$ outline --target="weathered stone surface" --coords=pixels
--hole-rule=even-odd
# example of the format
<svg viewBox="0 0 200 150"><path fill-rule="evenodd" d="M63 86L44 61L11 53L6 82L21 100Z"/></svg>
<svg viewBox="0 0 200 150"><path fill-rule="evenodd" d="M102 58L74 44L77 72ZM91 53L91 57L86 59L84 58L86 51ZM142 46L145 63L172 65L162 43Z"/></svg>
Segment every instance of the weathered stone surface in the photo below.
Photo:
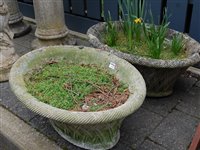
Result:
<svg viewBox="0 0 200 150"><path fill-rule="evenodd" d="M141 144L136 150L167 150L167 149L151 141L147 139L148 140L143 141L145 142Z"/></svg>
<svg viewBox="0 0 200 150"><path fill-rule="evenodd" d="M18 55L15 52L15 51L12 40L13 38L13 34L10 30L8 26L8 22L9 18L8 8L5 2L4 1L0 1L0 82L8 80L9 76L10 68L11 68L13 63L18 59Z"/></svg>
<svg viewBox="0 0 200 150"><path fill-rule="evenodd" d="M198 124L199 120L196 119L184 113L178 111L174 111L166 117L159 126L155 129L153 133L150 137L150 139L161 145L162 145L166 148L172 150L183 150L187 149L188 145L189 145L193 135L195 131L195 128Z"/></svg>
<svg viewBox="0 0 200 150"><path fill-rule="evenodd" d="M17 0L5 0L6 4L7 2L9 13L10 13L9 22L10 27L12 32L13 32L15 37L18 37L26 34L31 31L31 26L23 22L23 16L19 9L18 3Z"/></svg>
<svg viewBox="0 0 200 150"><path fill-rule="evenodd" d="M144 140L146 136L148 136L153 130L162 120L163 119L161 116L154 113L148 111L144 109L140 108L137 112L133 114L126 118L122 124L121 131L121 138L122 142L126 144L128 146L134 148L138 147Z"/></svg>
<svg viewBox="0 0 200 150"><path fill-rule="evenodd" d="M197 79L192 77L187 77L182 76L177 80L176 84L175 82L174 92L170 97L158 98L146 98L142 107L153 112L160 114L163 116L165 116L173 110L176 106L177 105L181 102L183 96L184 98L184 93L185 93L191 89L195 84L197 81Z"/></svg>
<svg viewBox="0 0 200 150"><path fill-rule="evenodd" d="M65 24L64 15L64 13L63 0L49 0L47 4L46 1L36 0L33 1L34 3L35 17L37 24L35 35L39 40L35 40L32 45L34 49L35 48L38 48L42 46L59 45L63 43L63 41L62 39L68 34L68 30ZM55 15L56 13L56 17L51 17ZM59 40L60 38L60 44L59 42L58 38ZM46 40L46 42L44 41L41 40ZM50 42L47 41L50 40Z"/></svg>
<svg viewBox="0 0 200 150"><path fill-rule="evenodd" d="M49 47L36 50L29 53L20 58L15 64L12 68L10 76L10 84L14 93L16 94L20 101L26 104L29 108L37 113L47 117L52 120L51 124L53 124L56 131L66 139L72 143L81 147L89 149L110 148L114 146L119 139L119 129L121 125L121 120L127 116L133 113L140 107L144 100L146 93L146 89L144 81L140 73L131 65L127 62L117 57L106 52L100 51L96 49L90 48L83 48L72 46L57 46L55 47ZM101 65L107 70L111 72L116 76L123 82L128 84L130 93L128 100L121 106L116 108L103 111L93 112L88 113L82 112L76 112L65 110L65 111L40 102L32 97L28 92L24 84L22 84L24 79L24 75L28 69L34 69L37 65L41 65L41 63L45 63L45 60L52 59L52 56L59 61L64 57L67 63L83 63ZM109 67L110 61L116 64L115 68L111 70ZM76 61L78 57L82 61ZM108 139L105 142L104 138ZM95 139L95 142L91 142ZM24 65L26 63L29 65ZM78 133L82 133L81 135Z"/></svg>
<svg viewBox="0 0 200 150"><path fill-rule="evenodd" d="M198 81L195 85L198 87L200 87L200 81Z"/></svg>
<svg viewBox="0 0 200 150"><path fill-rule="evenodd" d="M111 149L112 150L132 150L132 148L128 146L128 145L123 143L123 139L121 139L117 144L116 146Z"/></svg>
<svg viewBox="0 0 200 150"><path fill-rule="evenodd" d="M186 92L192 88L198 80L197 79L192 77L188 77L180 76L175 84L174 91L176 96L177 94L178 98L181 94Z"/></svg>
<svg viewBox="0 0 200 150"><path fill-rule="evenodd" d="M11 142L18 146L20 150L60 150L61 148L56 145L53 141L51 141L43 135L38 132L34 129L15 116L10 112L0 106L0 115L1 113L0 124L1 124L0 133L8 138L10 141ZM1 143L2 141L2 139L1 138L0 143L0 145L6 143Z"/></svg>
<svg viewBox="0 0 200 150"><path fill-rule="evenodd" d="M14 43L15 49L18 55L21 56L29 52L30 50L30 48L27 48L16 43Z"/></svg>
<svg viewBox="0 0 200 150"><path fill-rule="evenodd" d="M24 36L23 37L14 39L14 43L15 43L22 46L30 49L31 48L31 44L32 42L35 38L35 37L29 34Z"/></svg>
<svg viewBox="0 0 200 150"><path fill-rule="evenodd" d="M27 122L33 118L35 115L36 117L36 113L35 113L31 111L27 108L20 102L17 102L10 110L19 117L21 118Z"/></svg>
<svg viewBox="0 0 200 150"><path fill-rule="evenodd" d="M200 88L198 87L194 87L189 91L187 92L182 94L182 102L176 107L177 109L182 111L193 116L195 116L200 119Z"/></svg>
<svg viewBox="0 0 200 150"><path fill-rule="evenodd" d="M37 115L32 119L31 119L30 123L32 127L36 128L37 129L42 133L48 137L56 141L57 139L61 138L51 125L52 124L50 124L48 119L43 117L39 115Z"/></svg>
<svg viewBox="0 0 200 150"><path fill-rule="evenodd" d="M14 106L18 101L16 96L11 92L10 87L8 82L4 82L0 83L0 104L9 109L13 107L14 107Z"/></svg>
<svg viewBox="0 0 200 150"><path fill-rule="evenodd" d="M142 107L152 112L154 112L163 116L167 116L177 104L178 104L179 100L175 95L174 93L173 95L169 97L159 98L146 98Z"/></svg>
<svg viewBox="0 0 200 150"><path fill-rule="evenodd" d="M30 122L31 126L35 128L50 139L56 142L56 144L60 146L60 147L64 149L75 150L81 150L81 148L79 148L70 143L62 138L54 129L51 125L48 119L38 115L34 117Z"/></svg>
<svg viewBox="0 0 200 150"><path fill-rule="evenodd" d="M29 120L33 118L36 114L27 109L23 104L21 104L17 98L13 93L11 90L8 82L4 82L0 84L0 100L1 98L0 104L1 104L6 108L7 108L13 112L15 114L24 120L28 122Z"/></svg>

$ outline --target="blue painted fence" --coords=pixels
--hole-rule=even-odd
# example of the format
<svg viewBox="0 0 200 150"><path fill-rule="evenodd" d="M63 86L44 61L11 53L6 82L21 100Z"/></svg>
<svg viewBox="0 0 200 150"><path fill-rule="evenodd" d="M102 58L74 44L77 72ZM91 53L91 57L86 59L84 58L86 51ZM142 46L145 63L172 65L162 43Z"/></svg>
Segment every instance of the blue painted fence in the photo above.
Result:
<svg viewBox="0 0 200 150"><path fill-rule="evenodd" d="M171 16L169 20L171 22L170 27L179 31L184 32L189 34L198 41L200 42L200 0L146 0L147 4L147 9L151 8L155 20L158 24L161 21L164 7L167 7L168 13ZM118 0L63 0L64 5L65 17L67 26L72 30L80 32L85 33L90 26L99 22L104 21L104 17L102 16L107 16L108 9L111 13L113 19L118 20L119 16ZM34 18L34 12L32 0L18 0L19 2L20 9L23 14L28 17Z"/></svg>

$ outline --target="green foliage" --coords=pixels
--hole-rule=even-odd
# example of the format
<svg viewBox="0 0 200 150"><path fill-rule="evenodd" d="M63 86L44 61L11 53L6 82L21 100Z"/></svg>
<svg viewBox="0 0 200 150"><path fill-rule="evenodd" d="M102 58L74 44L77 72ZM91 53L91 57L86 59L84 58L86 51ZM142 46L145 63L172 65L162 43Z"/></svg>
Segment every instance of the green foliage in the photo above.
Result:
<svg viewBox="0 0 200 150"><path fill-rule="evenodd" d="M113 21L112 20L110 12L108 12L109 16L106 20L106 34L105 38L106 42L108 45L109 46L115 46L116 45L117 35L117 30L115 25Z"/></svg>
<svg viewBox="0 0 200 150"><path fill-rule="evenodd" d="M150 54L152 58L159 59L160 57L161 52L163 49L164 42L168 28L169 24L166 10L165 8L164 15L161 25L157 26L154 24L154 20L151 10L150 13L151 19L151 23L146 25L147 24L143 24L144 36L147 43Z"/></svg>
<svg viewBox="0 0 200 150"><path fill-rule="evenodd" d="M122 14L123 25L124 33L127 37L128 41L129 49L132 49L134 44L134 38L137 42L138 41L141 39L142 27L142 22L144 18L144 8L145 0L122 0L124 1L119 0L119 7Z"/></svg>
<svg viewBox="0 0 200 150"><path fill-rule="evenodd" d="M112 31L106 40L108 45L114 47L114 48L126 53L139 55L141 56L150 57L156 59L171 59L176 58L180 59L185 57L186 55L183 50L183 38L176 36L172 38L172 43L168 42L167 37L167 33L169 26L170 22L168 21L169 17L167 14L167 9L164 9L163 15L163 19L160 25L155 25L153 16L151 10L149 11L150 17L150 23L144 23L146 14L145 7L146 7L145 0L118 0L121 16L121 22L122 30L117 32L117 36L114 35ZM110 27L112 30L112 21L110 17L109 23L111 23ZM114 44L110 44L110 41L115 41ZM113 38L115 40L109 40Z"/></svg>
<svg viewBox="0 0 200 150"><path fill-rule="evenodd" d="M86 96L93 92L98 91L101 86L109 88L107 89L112 89L114 85L113 80L113 76L107 73L106 70L100 68L96 66L77 65L73 64L67 64L64 62L58 62L60 63L55 63L44 66L42 70L35 71L31 74L27 74L25 80L28 91L30 93L34 96L39 100L43 102L51 105L58 108L65 109L74 109L75 107L79 107L83 105L83 101ZM121 83L120 84L118 92L122 91L121 88L126 89L128 88ZM95 106L94 109L92 105L89 111L98 110L101 106Z"/></svg>
<svg viewBox="0 0 200 150"><path fill-rule="evenodd" d="M178 55L180 53L184 46L183 39L183 37L179 35L175 35L174 37L173 35L171 46L171 51L176 55Z"/></svg>

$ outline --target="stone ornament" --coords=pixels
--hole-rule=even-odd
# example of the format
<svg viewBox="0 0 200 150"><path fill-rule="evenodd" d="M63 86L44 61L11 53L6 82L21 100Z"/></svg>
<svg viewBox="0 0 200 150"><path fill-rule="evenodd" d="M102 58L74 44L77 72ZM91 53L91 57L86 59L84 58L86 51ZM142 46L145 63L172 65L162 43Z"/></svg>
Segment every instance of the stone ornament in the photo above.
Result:
<svg viewBox="0 0 200 150"><path fill-rule="evenodd" d="M8 7L7 6L3 0L0 0L0 81L4 81L8 80L9 73L10 69L15 61L17 60L18 56L15 52L14 46L12 41L13 37L13 34L10 29L8 25L9 15L8 11Z"/></svg>
<svg viewBox="0 0 200 150"><path fill-rule="evenodd" d="M68 34L68 30L65 24L64 13L63 0L48 0L48 2L43 0L35 0L33 1L34 7L35 17L37 26L36 30L35 35L37 38L37 39L33 41L32 46L33 49L45 46L54 45L61 45L65 44L65 39Z"/></svg>
<svg viewBox="0 0 200 150"><path fill-rule="evenodd" d="M147 86L147 96L152 97L161 97L168 96L173 93L173 88L176 81L181 74L186 71L188 67L193 65L199 62L200 60L200 55L198 54L200 51L200 44L196 41L187 35L171 29L169 29L167 35L167 39L171 40L173 36L178 34L183 36L185 43L187 57L183 59L173 59L169 60L155 59L150 58L132 54L125 53L120 51L115 48L110 47L104 43L102 36L105 31L106 25L104 21L93 26L88 29L87 34L89 38L89 42L91 43L93 47L101 49L109 52L121 58L126 60L136 67L140 72L144 78ZM119 31L120 29L121 31L121 22L117 21L115 23Z"/></svg>
<svg viewBox="0 0 200 150"><path fill-rule="evenodd" d="M9 82L11 88L14 93L23 104L28 108L34 112L45 117L49 118L51 123L56 131L65 139L73 144L82 148L94 150L98 150L102 149L104 150L112 148L118 141L120 137L120 127L122 122L124 118L133 113L141 106L145 98L146 92L146 88L144 80L138 70L126 61L115 56L107 52L92 48L87 47L69 46L49 46L51 47L46 47L35 50L28 53L19 59L13 66L11 70ZM37 66L42 66L48 59L53 59L57 61L64 60L68 63L81 64L91 64L96 65L103 68L114 75L122 82L126 84L129 88L130 93L129 97L126 102L122 105L115 108L102 111L91 112L87 112L71 111L57 108L41 102L38 99L27 92L27 89L24 83L24 75L28 72L32 70Z"/></svg>
<svg viewBox="0 0 200 150"><path fill-rule="evenodd" d="M5 0L6 3L8 7L8 10L10 14L9 21L9 25L11 30L14 34L14 37L17 37L22 36L30 32L31 30L31 26L26 24L26 23L23 22L23 16L19 9L18 3L17 0Z"/></svg>

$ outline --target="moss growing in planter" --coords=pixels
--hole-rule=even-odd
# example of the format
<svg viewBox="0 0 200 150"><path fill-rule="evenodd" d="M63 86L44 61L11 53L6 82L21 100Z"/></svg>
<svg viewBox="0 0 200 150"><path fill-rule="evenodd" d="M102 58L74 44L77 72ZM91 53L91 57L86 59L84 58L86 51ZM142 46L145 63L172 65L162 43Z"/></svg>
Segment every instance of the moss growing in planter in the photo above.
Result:
<svg viewBox="0 0 200 150"><path fill-rule="evenodd" d="M68 110L83 111L96 111L105 110L111 108L116 107L122 104L127 100L129 93L126 85L121 83L113 76L109 74L104 70L94 65L88 65L66 64L63 60L63 62L50 61L41 69L37 69L31 73L27 74L26 80L26 85L29 92L38 99L43 102L51 105L55 107Z"/></svg>

